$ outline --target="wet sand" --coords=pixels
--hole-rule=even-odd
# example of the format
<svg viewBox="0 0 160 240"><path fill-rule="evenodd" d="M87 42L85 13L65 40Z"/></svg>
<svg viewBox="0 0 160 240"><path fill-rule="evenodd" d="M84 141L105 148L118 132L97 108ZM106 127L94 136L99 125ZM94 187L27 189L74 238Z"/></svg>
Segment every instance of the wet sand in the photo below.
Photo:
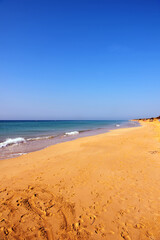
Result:
<svg viewBox="0 0 160 240"><path fill-rule="evenodd" d="M136 120L135 122L131 121L122 122L120 121L118 125L116 124L109 125L103 128L90 129L86 130L79 130L77 134L66 135L65 133L58 134L53 135L53 132L51 135L51 133L46 136L30 137L22 136L22 138L25 141L18 144L13 144L9 145L6 147L2 147L0 146L0 160L5 159L14 158L24 154L32 152L41 150L49 146L51 146L60 143L74 140L78 138L82 138L83 137L97 135L103 133L119 128L126 128L135 127L139 126L139 124ZM5 141L5 140L0 143L1 146ZM74 131L71 132L74 133Z"/></svg>
<svg viewBox="0 0 160 240"><path fill-rule="evenodd" d="M141 127L114 130L108 133L89 137L82 138L69 142L61 143L47 148L37 152L30 153L14 159L0 160L0 240L5 239L48 239L61 240L84 239L88 240L93 239L122 240L160 240L160 123L157 121L150 123L142 123Z"/></svg>

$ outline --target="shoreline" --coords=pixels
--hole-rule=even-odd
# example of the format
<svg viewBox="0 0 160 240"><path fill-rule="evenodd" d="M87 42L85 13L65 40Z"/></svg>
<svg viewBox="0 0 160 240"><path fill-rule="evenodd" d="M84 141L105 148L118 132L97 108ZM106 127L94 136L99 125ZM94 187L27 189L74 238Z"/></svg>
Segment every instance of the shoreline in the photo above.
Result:
<svg viewBox="0 0 160 240"><path fill-rule="evenodd" d="M3 239L19 239L23 238L44 240L45 239L89 240L108 239L112 240L123 239L127 240L150 239L158 240L160 232L159 227L159 221L160 213L158 208L160 192L160 123L142 123L142 126L134 128L122 128L98 135L81 138L71 141L51 146L39 151L26 154L17 158L0 161L0 178L1 182L0 195L0 228Z"/></svg>
<svg viewBox="0 0 160 240"><path fill-rule="evenodd" d="M131 128L138 127L139 125L138 121L136 121L135 125L131 125L132 120L127 121L129 122L122 122L122 125L116 125L110 126L103 128L92 129L84 130L73 131L72 134L63 134L55 136L50 135L52 136L35 137L26 139L23 137L19 137L15 139L22 141L23 142L16 143L12 143L12 144L5 147L0 148L0 160L15 158L33 152L39 151L48 147L48 146L52 146L63 142L73 141L73 140L81 138L90 136L94 136L112 131L113 130L125 128Z"/></svg>

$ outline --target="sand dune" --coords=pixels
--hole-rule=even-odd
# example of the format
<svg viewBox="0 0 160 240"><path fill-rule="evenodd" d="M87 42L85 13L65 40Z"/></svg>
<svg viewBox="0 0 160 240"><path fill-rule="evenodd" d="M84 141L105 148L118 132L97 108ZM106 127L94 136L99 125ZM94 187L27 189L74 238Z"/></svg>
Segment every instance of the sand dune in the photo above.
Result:
<svg viewBox="0 0 160 240"><path fill-rule="evenodd" d="M88 240L92 239L121 240L160 240L160 123L158 122L144 123L141 127L135 128L114 130L108 133L95 136L82 138L69 142L58 144L47 148L43 150L25 155L18 158L0 161L0 240L5 239L48 239L61 240L84 239Z"/></svg>

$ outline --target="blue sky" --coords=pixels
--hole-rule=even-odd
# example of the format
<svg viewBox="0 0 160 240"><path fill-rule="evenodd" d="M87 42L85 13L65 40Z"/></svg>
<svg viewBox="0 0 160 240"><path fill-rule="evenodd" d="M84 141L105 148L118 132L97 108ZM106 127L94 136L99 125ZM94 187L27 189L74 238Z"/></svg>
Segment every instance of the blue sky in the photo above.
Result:
<svg viewBox="0 0 160 240"><path fill-rule="evenodd" d="M56 0L0 0L0 119L128 119L140 117L148 117L160 115L160 0L154 0L125 0Z"/></svg>

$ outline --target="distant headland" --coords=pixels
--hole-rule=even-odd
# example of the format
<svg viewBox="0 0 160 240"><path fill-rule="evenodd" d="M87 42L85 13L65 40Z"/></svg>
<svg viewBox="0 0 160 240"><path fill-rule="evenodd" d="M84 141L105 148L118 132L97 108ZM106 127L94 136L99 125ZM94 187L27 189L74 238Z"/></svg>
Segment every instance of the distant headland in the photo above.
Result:
<svg viewBox="0 0 160 240"><path fill-rule="evenodd" d="M160 116L157 117L145 118L133 119L135 121L147 121L151 122L159 120L158 121L160 120Z"/></svg>

